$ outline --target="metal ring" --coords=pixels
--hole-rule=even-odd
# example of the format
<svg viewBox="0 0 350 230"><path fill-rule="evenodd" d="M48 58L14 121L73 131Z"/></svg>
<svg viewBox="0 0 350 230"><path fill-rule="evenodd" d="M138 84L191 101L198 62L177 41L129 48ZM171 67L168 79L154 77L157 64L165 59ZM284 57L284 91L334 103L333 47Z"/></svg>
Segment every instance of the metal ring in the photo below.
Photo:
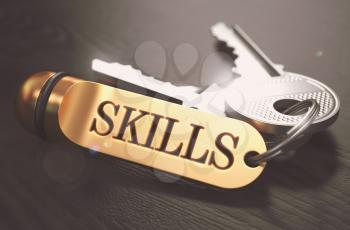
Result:
<svg viewBox="0 0 350 230"><path fill-rule="evenodd" d="M55 73L44 83L37 99L34 111L34 126L38 135L42 138L45 139L46 135L44 121L45 123L45 113L49 98L53 89L60 80L67 75L66 73L62 72L58 72L56 73Z"/></svg>
<svg viewBox="0 0 350 230"><path fill-rule="evenodd" d="M308 99L300 102L292 106L283 112L285 112L291 115L295 115L308 108L308 110L301 120L293 127L287 132L284 138L275 146L264 153L247 158L247 164L254 166L260 165L261 164L283 153L283 149L285 148L301 135L313 122L316 118L319 112L320 107L316 100L312 99Z"/></svg>

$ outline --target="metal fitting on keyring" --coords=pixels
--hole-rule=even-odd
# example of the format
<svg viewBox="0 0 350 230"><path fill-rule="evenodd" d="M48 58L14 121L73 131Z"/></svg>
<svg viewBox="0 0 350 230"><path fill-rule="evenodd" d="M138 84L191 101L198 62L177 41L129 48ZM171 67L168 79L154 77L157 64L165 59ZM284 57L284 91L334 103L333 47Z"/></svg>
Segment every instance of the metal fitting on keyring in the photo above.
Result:
<svg viewBox="0 0 350 230"><path fill-rule="evenodd" d="M46 72L42 72L31 75L22 85L17 96L16 106L16 110L18 118L25 128L43 138L54 139L62 135L60 128L59 128L57 115L59 106L64 94L70 87L76 83L83 81L82 80L62 72L56 73L48 71Z"/></svg>

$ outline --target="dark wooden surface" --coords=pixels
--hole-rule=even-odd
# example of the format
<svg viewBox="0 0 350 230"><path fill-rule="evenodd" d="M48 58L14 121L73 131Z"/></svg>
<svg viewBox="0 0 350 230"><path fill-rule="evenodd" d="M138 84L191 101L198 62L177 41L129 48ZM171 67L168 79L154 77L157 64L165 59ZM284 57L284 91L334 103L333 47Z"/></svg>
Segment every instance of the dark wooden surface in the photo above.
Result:
<svg viewBox="0 0 350 230"><path fill-rule="evenodd" d="M350 118L349 101L350 67L350 2L346 0L244 1L224 1L190 0L168 1L154 0L142 1L130 0L119 1L105 0L97 1L75 0L63 1L41 0L1 0L0 5L0 112L0 229L225 229L349 229L350 197L350 144L349 140ZM163 78L178 83L201 85L201 65L207 56L218 49L209 33L209 27L219 20L240 24L275 62L284 64L288 70L304 74L325 82L337 92L341 100L341 113L336 123L326 131L315 134L308 143L299 149L292 159L271 162L258 180L242 190L221 191L182 179L168 178L149 169L106 156L90 152L68 143L51 143L42 141L22 128L16 120L13 106L18 87L28 74L43 70L64 70L89 79L95 78L89 66L94 57L135 65L134 54L138 46L146 41L155 41L165 49L167 59ZM172 62L172 54L177 45L189 42L199 51L199 60L191 72L184 77L179 77ZM151 52L150 60L157 60ZM155 62L152 67L163 64ZM164 180L174 180L166 184Z"/></svg>

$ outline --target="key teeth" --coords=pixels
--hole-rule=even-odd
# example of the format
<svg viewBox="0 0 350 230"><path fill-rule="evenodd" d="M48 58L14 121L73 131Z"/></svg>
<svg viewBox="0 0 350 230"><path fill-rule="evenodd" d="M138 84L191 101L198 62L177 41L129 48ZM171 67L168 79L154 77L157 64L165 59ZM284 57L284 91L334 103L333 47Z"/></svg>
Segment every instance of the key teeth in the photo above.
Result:
<svg viewBox="0 0 350 230"><path fill-rule="evenodd" d="M138 69L134 68L130 65L125 65L115 62L114 63L110 63L115 65L117 64L125 67L127 70L128 71L137 73L138 75L142 75L142 71Z"/></svg>
<svg viewBox="0 0 350 230"><path fill-rule="evenodd" d="M147 75L143 73L140 69L137 69L130 65L124 65L117 62L111 64L117 64L123 66L128 70L126 71L133 72L139 76L146 76L152 80L159 80L157 79L153 76Z"/></svg>
<svg viewBox="0 0 350 230"><path fill-rule="evenodd" d="M234 49L235 47L235 45L230 42L232 40L225 37L224 38L224 34L231 34L233 33L230 27L226 25L226 24L222 22L219 22L217 23L211 27L211 32L214 37L218 40L222 42L226 43L227 46ZM226 31L223 33L219 32L220 30L222 31Z"/></svg>
<svg viewBox="0 0 350 230"><path fill-rule="evenodd" d="M137 69L130 65L124 65L131 71L138 72L136 73L140 76L145 76L151 79L152 80L160 81L160 80L153 76L146 74L139 69ZM169 82L165 82L165 83L169 83L172 87L173 85L173 84Z"/></svg>
<svg viewBox="0 0 350 230"><path fill-rule="evenodd" d="M224 23L223 22L219 22L217 23L211 27L211 32L214 37L218 40L225 43L226 46L233 49L232 54L236 56L235 62L236 66L237 67L232 68L232 71L234 75L237 75L237 77L241 77L242 75L239 70L241 56L239 54L235 52L236 50L235 44L234 44L231 42L232 40L224 36L224 34L232 34L233 32L231 28ZM220 30L222 31L226 31L224 32L220 32Z"/></svg>
<svg viewBox="0 0 350 230"><path fill-rule="evenodd" d="M236 53L235 52L235 45L229 42L233 40L227 38L223 36L224 34L233 33L231 29L231 28L224 23L222 22L218 22L211 27L211 32L214 37L219 41L224 42L226 46L231 48L233 49L232 54L236 56L235 62L236 64L236 66L238 66L237 62L239 62L239 60L240 56ZM233 67L232 70L233 74L238 76L239 78L241 75L239 72L238 67ZM227 31L224 33L218 32L221 30Z"/></svg>
<svg viewBox="0 0 350 230"><path fill-rule="evenodd" d="M235 52L237 50L231 39L224 35L226 35L231 36L229 35L233 33L233 30L223 22L218 22L211 27L211 32L212 34L217 40L225 43L227 47L229 47L233 49L232 53L236 56L237 56L235 60L236 67L232 68L232 72L239 77L243 75L240 74L239 68L240 64L240 58L241 58L239 54ZM284 72L284 66L280 64L276 64L272 63L280 73ZM236 28L240 29L238 25L235 25L235 29Z"/></svg>

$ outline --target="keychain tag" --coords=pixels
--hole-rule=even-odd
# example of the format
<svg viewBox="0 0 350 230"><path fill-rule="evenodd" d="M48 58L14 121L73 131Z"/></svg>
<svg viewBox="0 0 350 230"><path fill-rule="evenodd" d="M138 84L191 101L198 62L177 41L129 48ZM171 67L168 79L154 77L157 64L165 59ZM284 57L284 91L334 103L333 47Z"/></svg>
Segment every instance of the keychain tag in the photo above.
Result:
<svg viewBox="0 0 350 230"><path fill-rule="evenodd" d="M82 81L73 85L65 94L59 108L59 125L64 135L73 142L83 147L153 168L223 188L239 188L252 182L260 175L266 164L251 167L247 166L244 159L248 152L264 153L266 148L263 138L256 129L243 121L222 117L154 98L100 84Z"/></svg>

